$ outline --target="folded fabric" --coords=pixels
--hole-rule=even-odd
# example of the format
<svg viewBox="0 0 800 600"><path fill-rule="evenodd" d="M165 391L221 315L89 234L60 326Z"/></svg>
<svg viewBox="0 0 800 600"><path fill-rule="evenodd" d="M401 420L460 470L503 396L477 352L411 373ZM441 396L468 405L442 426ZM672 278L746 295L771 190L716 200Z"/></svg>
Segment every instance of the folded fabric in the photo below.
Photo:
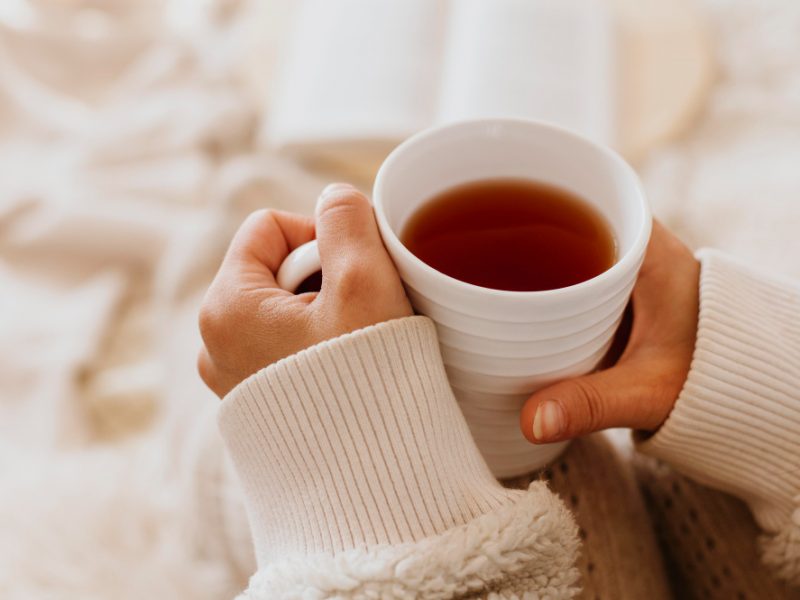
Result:
<svg viewBox="0 0 800 600"><path fill-rule="evenodd" d="M300 6L277 81L274 103L263 133L266 141L294 154L346 164L379 162L392 147L410 135L433 124L480 117L513 117L543 120L567 127L606 144L614 142L615 83L609 14L602 4L591 0L465 0L452 3L404 0L377 3L366 0L307 0Z"/></svg>

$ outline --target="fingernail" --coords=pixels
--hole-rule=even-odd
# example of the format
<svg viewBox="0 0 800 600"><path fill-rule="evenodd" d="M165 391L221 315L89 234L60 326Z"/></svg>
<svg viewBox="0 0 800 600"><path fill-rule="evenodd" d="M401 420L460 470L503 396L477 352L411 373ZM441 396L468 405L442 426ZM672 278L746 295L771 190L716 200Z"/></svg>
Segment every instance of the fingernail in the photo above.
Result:
<svg viewBox="0 0 800 600"><path fill-rule="evenodd" d="M536 441L546 442L557 438L562 432L565 425L565 420L563 410L558 402L551 400L547 400L539 405L536 411L533 422L533 436Z"/></svg>

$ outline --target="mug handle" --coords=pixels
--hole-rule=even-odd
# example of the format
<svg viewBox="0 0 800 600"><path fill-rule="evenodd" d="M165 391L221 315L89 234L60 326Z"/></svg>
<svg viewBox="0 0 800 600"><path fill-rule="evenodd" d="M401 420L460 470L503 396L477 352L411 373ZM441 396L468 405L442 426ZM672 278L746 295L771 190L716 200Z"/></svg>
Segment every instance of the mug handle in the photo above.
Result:
<svg viewBox="0 0 800 600"><path fill-rule="evenodd" d="M318 247L317 240L313 240L296 248L288 254L280 266L277 273L276 278L279 287L290 292L294 292L303 281L315 273L321 270L321 264Z"/></svg>

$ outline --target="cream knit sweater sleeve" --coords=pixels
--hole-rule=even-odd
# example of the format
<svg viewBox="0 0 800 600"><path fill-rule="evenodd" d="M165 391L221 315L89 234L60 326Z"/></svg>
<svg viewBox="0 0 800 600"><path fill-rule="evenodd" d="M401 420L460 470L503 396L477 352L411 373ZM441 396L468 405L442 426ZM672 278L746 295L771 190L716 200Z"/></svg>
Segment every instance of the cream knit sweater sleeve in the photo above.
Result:
<svg viewBox="0 0 800 600"><path fill-rule="evenodd" d="M259 566L242 598L269 600L288 598L340 599L395 598L520 598L524 597L571 598L577 593L575 561L578 546L576 526L564 505L539 481L526 491L505 489L493 478L475 446L446 379L433 323L424 317L411 317L375 325L314 346L268 367L241 383L222 403L219 419L221 430L243 488Z"/></svg>
<svg viewBox="0 0 800 600"><path fill-rule="evenodd" d="M703 251L698 255L701 260L700 309L696 347L688 379L668 419L656 434L639 445L640 450L668 462L677 469L702 483L739 496L749 505L758 523L767 533L763 541L763 558L783 578L800 586L800 286L767 277L715 251Z"/></svg>

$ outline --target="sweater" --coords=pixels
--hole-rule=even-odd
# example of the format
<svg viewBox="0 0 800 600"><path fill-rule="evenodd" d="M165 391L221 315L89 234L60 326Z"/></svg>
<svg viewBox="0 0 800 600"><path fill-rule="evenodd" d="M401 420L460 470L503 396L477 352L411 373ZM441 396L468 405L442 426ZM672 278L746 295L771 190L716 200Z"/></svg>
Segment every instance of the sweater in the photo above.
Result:
<svg viewBox="0 0 800 600"><path fill-rule="evenodd" d="M258 566L242 598L573 598L579 593L577 561L579 543L578 528L564 502L540 481L533 481L525 491L505 488L492 477L475 446L447 382L433 324L424 317L409 317L372 326L322 343L266 367L237 386L221 404L218 423L243 490ZM764 532L763 557L779 577L800 584L800 299L799 287L761 274L713 251L701 252L700 311L695 353L687 381L667 421L654 435L638 444L639 449L698 481L737 496L746 502Z"/></svg>

